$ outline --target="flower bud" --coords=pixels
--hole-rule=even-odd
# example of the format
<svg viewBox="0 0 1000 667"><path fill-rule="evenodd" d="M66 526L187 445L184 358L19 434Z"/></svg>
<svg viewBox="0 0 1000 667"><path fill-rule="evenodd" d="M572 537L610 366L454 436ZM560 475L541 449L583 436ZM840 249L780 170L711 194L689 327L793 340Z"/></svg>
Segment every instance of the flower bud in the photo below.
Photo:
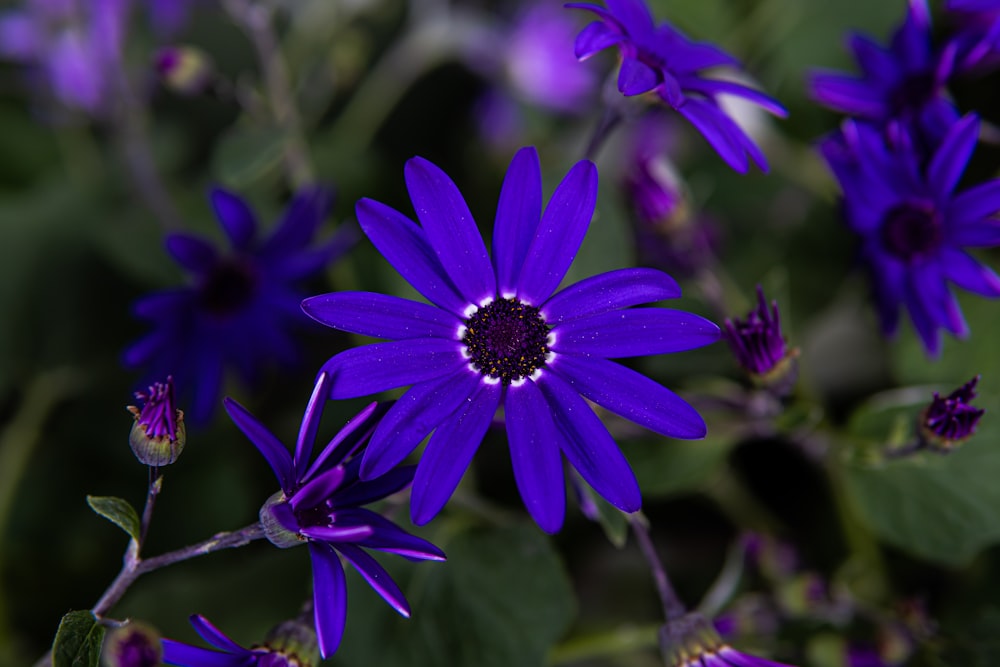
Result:
<svg viewBox="0 0 1000 667"><path fill-rule="evenodd" d="M772 301L769 308L761 287L757 286L758 308L750 312L744 321L737 319L727 319L724 325L724 335L741 367L745 370L754 384L767 388L781 396L790 391L797 377L797 366L798 348L788 349L782 333L777 303Z"/></svg>
<svg viewBox="0 0 1000 667"><path fill-rule="evenodd" d="M106 640L103 652L104 661L107 667L157 667L162 664L163 653L160 636L156 630L144 624L137 622L131 622L112 631Z"/></svg>
<svg viewBox="0 0 1000 667"><path fill-rule="evenodd" d="M166 383L155 383L145 392L135 392L135 398L146 402L141 409L134 406L126 406L135 418L129 437L130 447L139 461L146 465L160 467L174 463L183 450L186 440L186 431L183 412L174 406L174 393L172 377L168 377Z"/></svg>
<svg viewBox="0 0 1000 667"><path fill-rule="evenodd" d="M978 421L986 411L972 406L971 402L976 396L975 387L981 377L977 376L944 398L935 392L931 403L921 411L919 419L919 429L921 442L931 449L945 453L952 451L973 435Z"/></svg>
<svg viewBox="0 0 1000 667"><path fill-rule="evenodd" d="M192 96L206 93L215 82L215 71L211 58L202 50L192 46L178 45L163 48L155 55L154 68L165 87L178 94Z"/></svg>
<svg viewBox="0 0 1000 667"><path fill-rule="evenodd" d="M271 543L280 548L289 548L303 544L308 540L296 530L289 528L285 523L294 523L294 516L286 497L282 491L278 491L266 500L259 512L259 520L264 530L265 536ZM284 514L286 521L281 521Z"/></svg>
<svg viewBox="0 0 1000 667"><path fill-rule="evenodd" d="M263 648L269 650L269 655L262 657L258 663L258 667L312 667L319 664L320 660L319 650L316 632L309 619L300 618L286 621L273 628L268 634L262 646L255 649Z"/></svg>

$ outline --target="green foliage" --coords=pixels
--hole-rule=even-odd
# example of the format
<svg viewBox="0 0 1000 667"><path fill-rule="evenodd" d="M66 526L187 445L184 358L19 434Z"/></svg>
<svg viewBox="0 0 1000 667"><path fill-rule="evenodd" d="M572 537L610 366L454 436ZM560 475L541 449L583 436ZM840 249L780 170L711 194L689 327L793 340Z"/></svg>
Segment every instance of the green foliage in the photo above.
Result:
<svg viewBox="0 0 1000 667"><path fill-rule="evenodd" d="M136 541L140 540L140 519L135 509L126 500L116 497L87 495L87 502L93 511L115 524L124 531Z"/></svg>
<svg viewBox="0 0 1000 667"><path fill-rule="evenodd" d="M281 163L287 132L271 127L256 127L237 124L222 136L213 158L213 172L222 184L235 188L247 188L276 175Z"/></svg>
<svg viewBox="0 0 1000 667"><path fill-rule="evenodd" d="M442 665L475 665L479 667L542 667L547 652L567 628L574 611L573 593L560 561L546 536L534 526L526 523L500 528L458 528L451 540L441 543L448 556L447 564L424 563L409 569L413 576L398 579L406 592L414 612L412 620L401 619L370 591L364 591L355 576L351 583L351 612L343 645L337 655L336 664L390 667L438 667Z"/></svg>
<svg viewBox="0 0 1000 667"><path fill-rule="evenodd" d="M52 648L52 667L98 667L105 630L90 611L81 610L68 613L61 620Z"/></svg>

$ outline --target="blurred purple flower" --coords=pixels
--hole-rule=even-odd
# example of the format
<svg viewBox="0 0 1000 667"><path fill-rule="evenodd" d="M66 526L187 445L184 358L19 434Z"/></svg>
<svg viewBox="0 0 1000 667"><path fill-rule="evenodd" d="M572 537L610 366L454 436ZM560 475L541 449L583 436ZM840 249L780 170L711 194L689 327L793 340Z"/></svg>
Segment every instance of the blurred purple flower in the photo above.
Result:
<svg viewBox="0 0 1000 667"><path fill-rule="evenodd" d="M954 123L928 161L924 161L906 132L897 132L888 142L879 128L849 119L840 131L824 140L819 148L844 191L844 213L848 224L861 238L861 255L869 268L882 328L888 336L897 330L900 304L905 306L929 355L938 356L941 347L940 328L963 338L969 331L948 283L987 297L1000 297L1000 277L965 251L965 247L988 247L1000 244L1000 222L994 216L1000 209L1000 180L992 180L961 192L954 192L977 141L979 119L971 114Z"/></svg>
<svg viewBox="0 0 1000 667"><path fill-rule="evenodd" d="M979 70L993 68L1000 64L1000 0L951 0L945 4L945 8L954 20L954 40L958 45L957 63L956 69L960 71Z"/></svg>
<svg viewBox="0 0 1000 667"><path fill-rule="evenodd" d="M269 540L281 549L308 543L313 568L314 586L314 618L321 654L327 658L336 651L343 635L347 611L347 587L340 556L353 565L364 578L397 612L408 618L410 610L403 594L382 566L361 547L397 554L416 560L446 560L443 552L429 542L408 533L380 515L362 506L382 499L405 488L413 481L414 467L397 468L365 481L359 479L360 458L353 456L369 437L386 411L373 403L351 420L310 463L313 446L324 406L333 384L329 375L321 371L304 414L293 455L270 431L237 402L228 398L223 402L230 417L265 457L278 479L281 489L265 503L260 512L261 523Z"/></svg>
<svg viewBox="0 0 1000 667"><path fill-rule="evenodd" d="M922 440L934 448L949 451L963 443L974 434L977 424L986 411L970 404L976 395L975 387L981 377L977 376L944 398L935 392L931 403L920 414L920 431Z"/></svg>
<svg viewBox="0 0 1000 667"><path fill-rule="evenodd" d="M170 639L163 639L163 664L184 667L314 667L318 662L315 655L315 635L307 628L293 621L279 625L262 645L255 645L252 649L243 648L223 633L202 615L193 615L188 619L199 636L217 651L190 645ZM293 635L287 637L289 626Z"/></svg>
<svg viewBox="0 0 1000 667"><path fill-rule="evenodd" d="M515 479L528 511L545 532L558 531L566 512L563 456L600 495L627 513L638 510L642 501L634 475L610 434L583 397L658 433L677 438L699 438L705 435L705 422L692 407L663 386L609 359L682 351L713 343L719 336L718 326L694 314L659 308L625 309L630 306L681 296L679 286L666 274L650 269L623 269L588 278L553 295L574 259L593 215L597 193L597 171L591 161L578 162L555 190L543 214L540 164L534 148L523 148L513 158L501 191L494 229L492 261L461 192L442 170L420 157L409 160L405 172L408 191L422 226L384 204L363 198L357 205L358 222L380 252L434 306L374 293L342 292L305 299L302 307L311 317L333 328L391 340L339 353L323 367L335 378L332 398L358 397L412 384L379 425L365 454L361 472L363 478L377 477L398 464L433 430L415 476L410 514L417 525L430 521L449 499L474 455L499 406L503 405Z"/></svg>
<svg viewBox="0 0 1000 667"><path fill-rule="evenodd" d="M33 69L41 86L63 105L97 116L107 113L116 96L117 77L121 76L121 53L131 0L29 0L19 9L0 12L0 57L24 63Z"/></svg>
<svg viewBox="0 0 1000 667"><path fill-rule="evenodd" d="M206 422L216 408L226 367L235 367L248 385L254 383L261 368L269 362L287 365L297 360L296 348L287 328L307 322L298 308L302 295L294 285L315 275L353 243L354 228L342 227L332 239L316 247L312 240L330 210L332 195L326 188L310 187L297 194L270 236L260 240L258 220L241 197L222 189L214 189L209 197L231 248L223 252L202 237L185 233L169 234L165 246L176 262L191 275L192 285L155 293L140 299L133 308L138 317L152 322L155 330L125 350L124 361L130 367L145 366L154 378L173 374L180 394L193 394L191 417L196 422Z"/></svg>
<svg viewBox="0 0 1000 667"><path fill-rule="evenodd" d="M157 33L163 35L171 35L182 29L186 23L192 8L195 4L195 0L146 0L150 18L150 22ZM199 0L199 4L206 4L208 0Z"/></svg>
<svg viewBox="0 0 1000 667"><path fill-rule="evenodd" d="M741 97L782 118L788 113L777 101L759 91L734 81L703 77L702 70L724 66L738 67L738 60L712 45L692 41L667 22L655 25L649 10L642 0L607 0L607 8L587 3L568 3L566 7L589 10L601 19L588 25L577 37L575 47L576 56L583 60L608 47L617 46L622 57L617 86L626 97L652 92L690 121L729 165L738 172L747 172L750 159L764 170L768 169L766 158L750 137L720 106L719 96Z"/></svg>

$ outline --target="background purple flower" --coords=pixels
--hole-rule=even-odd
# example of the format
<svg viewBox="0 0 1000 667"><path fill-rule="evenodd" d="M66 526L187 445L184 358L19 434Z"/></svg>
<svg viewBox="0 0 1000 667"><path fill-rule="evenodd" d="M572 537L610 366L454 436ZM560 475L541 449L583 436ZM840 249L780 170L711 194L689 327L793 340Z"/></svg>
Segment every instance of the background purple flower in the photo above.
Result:
<svg viewBox="0 0 1000 667"><path fill-rule="evenodd" d="M352 458L369 437L385 411L372 403L354 418L312 459L313 443L332 382L327 373L320 373L304 415L293 455L269 430L233 399L225 399L226 410L234 422L255 445L271 466L282 489L264 504L260 514L266 536L277 546L284 548L308 543L313 568L315 624L321 653L326 658L336 652L343 634L347 611L347 587L341 557L353 565L369 584L399 613L408 617L410 610L405 597L382 566L361 547L397 554L416 560L445 560L444 553L427 541L407 533L380 515L362 506L382 499L407 487L413 479L414 467L399 468L365 481L359 479L360 458Z"/></svg>
<svg viewBox="0 0 1000 667"><path fill-rule="evenodd" d="M588 25L577 37L575 51L581 61L608 47L617 46L622 58L617 87L626 97L652 92L690 121L729 165L738 172L747 172L750 159L762 169L767 170L766 158L752 140L720 106L718 96L727 95L743 98L780 117L787 115L785 109L774 99L750 87L728 80L704 77L701 70L723 66L736 67L739 61L713 45L692 41L667 22L655 25L649 10L642 0L607 0L607 8L587 3L568 3L566 7L586 9L601 19Z"/></svg>
<svg viewBox="0 0 1000 667"><path fill-rule="evenodd" d="M940 328L962 338L969 332L949 283L987 297L1000 297L1000 277L969 254L964 247L986 247L1000 244L1000 223L993 216L1000 208L1000 180L992 180L961 192L954 191L977 141L979 118L970 114L953 125L926 165L906 133L896 133L891 143L873 126L854 121L845 122L841 131L823 141L820 149L844 192L844 212L848 224L861 238L861 254L870 271L882 327L887 335L897 329L899 306L905 306L927 351L934 357L941 351Z"/></svg>
<svg viewBox="0 0 1000 667"><path fill-rule="evenodd" d="M129 367L145 366L154 378L173 374L179 394L191 396L191 419L202 423L211 416L219 399L225 368L235 368L247 384L254 384L261 369L269 363L292 364L298 357L289 329L297 323L305 323L298 305L303 296L296 285L318 273L353 242L353 229L344 226L331 240L316 246L312 241L329 212L333 195L322 187L310 187L297 194L270 235L262 240L256 215L240 197L223 189L214 189L209 197L230 246L222 251L203 238L186 232L168 235L165 247L177 263L190 274L191 282L188 286L155 293L138 301L134 308L136 315L153 323L153 331L126 350L124 358Z"/></svg>
<svg viewBox="0 0 1000 667"><path fill-rule="evenodd" d="M199 636L214 648L208 649L169 639L162 639L164 664L185 667L288 667L292 665L307 667L315 664L315 649L315 636L309 636L312 632L293 622L289 622L275 628L280 631L285 626L294 626L297 642L282 641L278 642L268 641L249 649L242 647L223 633L202 615L192 615L189 620Z"/></svg>
<svg viewBox="0 0 1000 667"><path fill-rule="evenodd" d="M718 326L694 314L660 308L626 309L631 306L680 296L680 289L668 275L651 269L622 269L589 278L554 294L575 256L593 215L597 192L597 171L590 161L577 162L556 189L543 213L540 164L534 148L524 148L513 158L501 192L494 229L492 260L461 193L443 171L424 159L412 158L405 167L407 187L422 226L387 205L363 198L357 205L358 220L368 237L400 274L434 305L371 293L341 292L305 299L303 309L318 321L334 328L391 340L336 354L323 368L335 378L331 397L357 397L412 384L379 425L365 454L361 472L363 478L378 477L400 462L433 430L414 479L410 512L415 523L431 521L450 497L474 455L499 406L503 405L515 479L528 511L543 529L552 533L561 527L565 509L563 456L599 494L624 511L635 512L642 503L634 475L613 439L583 397L665 436L696 439L705 435L705 423L692 407L661 385L608 359L682 351L713 343L719 336Z"/></svg>

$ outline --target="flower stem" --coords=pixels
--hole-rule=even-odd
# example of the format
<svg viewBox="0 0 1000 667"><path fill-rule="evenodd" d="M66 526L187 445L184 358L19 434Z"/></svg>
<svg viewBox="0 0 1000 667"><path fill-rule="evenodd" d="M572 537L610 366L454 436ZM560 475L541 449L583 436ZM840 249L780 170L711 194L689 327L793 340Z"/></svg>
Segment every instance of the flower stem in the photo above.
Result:
<svg viewBox="0 0 1000 667"><path fill-rule="evenodd" d="M640 548L650 567L663 608L665 620L669 622L686 614L686 608L677 595L667 576L665 568L657 553L649 532L648 521L637 511L627 516L629 522Z"/></svg>
<svg viewBox="0 0 1000 667"><path fill-rule="evenodd" d="M155 501L162 488L163 478L163 474L162 470L156 467L150 467L149 472L150 478L145 506L143 512L140 528L139 546L140 550L145 543L146 537L151 520Z"/></svg>
<svg viewBox="0 0 1000 667"><path fill-rule="evenodd" d="M596 126L589 140L584 154L584 158L592 161L596 160L596 155L613 129L622 121L622 115L618 110L611 107L605 107L602 117Z"/></svg>

